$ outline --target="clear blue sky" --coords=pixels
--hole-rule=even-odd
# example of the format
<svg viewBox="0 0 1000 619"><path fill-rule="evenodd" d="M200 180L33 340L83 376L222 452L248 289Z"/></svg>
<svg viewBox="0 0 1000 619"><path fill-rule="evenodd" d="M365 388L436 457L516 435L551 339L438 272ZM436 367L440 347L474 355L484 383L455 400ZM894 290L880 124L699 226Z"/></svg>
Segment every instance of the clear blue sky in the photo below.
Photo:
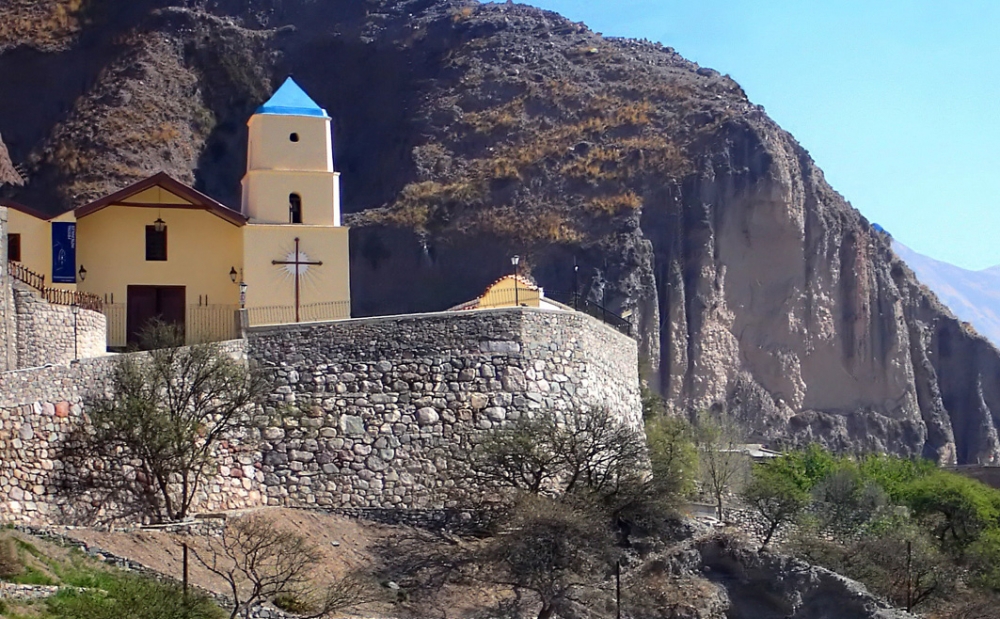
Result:
<svg viewBox="0 0 1000 619"><path fill-rule="evenodd" d="M1000 264L1000 26L1000 0L837 0L822 2L807 0L524 0L528 4L555 11L606 35L653 39L674 48L686 58L734 77L754 103L764 105L769 115L796 137L823 169L829 182L871 221L884 225L897 239L917 251L966 268L977 269Z"/></svg>

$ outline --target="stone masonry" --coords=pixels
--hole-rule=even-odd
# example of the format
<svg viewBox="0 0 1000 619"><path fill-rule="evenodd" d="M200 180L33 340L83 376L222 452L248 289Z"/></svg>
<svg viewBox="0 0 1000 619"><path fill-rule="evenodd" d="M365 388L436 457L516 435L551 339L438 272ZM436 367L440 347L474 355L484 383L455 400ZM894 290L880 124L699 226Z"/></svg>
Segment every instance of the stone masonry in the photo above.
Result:
<svg viewBox="0 0 1000 619"><path fill-rule="evenodd" d="M73 307L48 303L33 290L19 282L14 282L13 293L16 316L16 344L17 368L27 368L50 364L66 363L78 359L102 356L106 354L106 317L101 313L80 308L74 314Z"/></svg>
<svg viewBox="0 0 1000 619"><path fill-rule="evenodd" d="M580 313L520 308L421 315L254 329L249 333L249 355L272 373L276 384L266 416L274 422L262 429L264 482L268 504L303 507L346 508L430 508L454 505L455 492L447 470L482 430L542 411L584 411L604 406L627 425L642 427L636 342L594 319Z"/></svg>
<svg viewBox="0 0 1000 619"><path fill-rule="evenodd" d="M257 426L220 444L217 474L205 484L197 505L199 511L242 509L264 504L335 509L405 509L461 506L461 492L453 492L447 469L476 439L478 433L505 422L544 411L569 412L605 407L625 423L641 427L636 342L588 316L579 313L520 308L379 318L250 329L247 339L223 344L231 352L263 367L274 379L273 391ZM73 429L86 421L85 401L108 390L115 357L109 356L38 368L0 373L0 521L29 524L74 523L80 514L58 491L60 446Z"/></svg>
<svg viewBox="0 0 1000 619"><path fill-rule="evenodd" d="M48 524L57 523L77 523L78 510L59 491L58 478L62 465L59 455L61 444L79 424L86 422L84 403L90 398L105 393L110 383L115 357L84 359L78 362L0 373L0 523ZM227 445L215 454L219 467L219 474L207 481L198 500L198 509L205 511L253 507L261 504L260 454L255 445ZM244 341L222 343L225 351L242 356Z"/></svg>

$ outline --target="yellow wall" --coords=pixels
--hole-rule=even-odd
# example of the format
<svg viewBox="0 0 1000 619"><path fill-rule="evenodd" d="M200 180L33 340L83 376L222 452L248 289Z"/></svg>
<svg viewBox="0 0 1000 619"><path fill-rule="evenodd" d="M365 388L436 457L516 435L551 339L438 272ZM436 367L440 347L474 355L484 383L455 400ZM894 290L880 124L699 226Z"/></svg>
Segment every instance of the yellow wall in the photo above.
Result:
<svg viewBox="0 0 1000 619"><path fill-rule="evenodd" d="M339 198L339 173L320 173L261 170L248 172L244 180L244 195L247 202L243 211L256 222L267 223L289 223L289 195L296 192L302 198L302 208L303 224L340 226Z"/></svg>
<svg viewBox="0 0 1000 619"><path fill-rule="evenodd" d="M294 251L296 237L300 238L300 252L305 254L310 261L322 261L322 266L310 266L300 279L300 301L302 305L339 302L346 302L349 310L350 295L349 272L348 228L327 226L247 225L244 229L244 278L248 286L246 303L248 308L277 307L294 307L294 280L292 267L273 265L272 260L286 260Z"/></svg>
<svg viewBox="0 0 1000 619"><path fill-rule="evenodd" d="M540 307L540 290L535 287L530 287L523 281L518 282L516 293L514 276L507 276L489 287L481 298L478 307L482 309L502 307L515 307L515 301L522 307Z"/></svg>
<svg viewBox="0 0 1000 619"><path fill-rule="evenodd" d="M80 219L77 228L78 247L77 264L87 269L86 281L78 283L79 290L104 296L113 294L115 304L127 303L127 285L186 285L186 304L197 305L200 295L211 304L236 305L239 300L238 286L230 280L230 269L241 269L242 251L242 229L206 211L198 209L163 209L136 207L110 206ZM167 261L145 261L145 230L158 216L167 223Z"/></svg>
<svg viewBox="0 0 1000 619"><path fill-rule="evenodd" d="M294 116L263 114L256 114L249 119L248 170L265 169L333 172L332 141L329 118L302 116ZM296 132L299 137L299 142L292 142L289 136Z"/></svg>
<svg viewBox="0 0 1000 619"><path fill-rule="evenodd" d="M21 234L21 264L32 271L45 276L46 284L55 288L68 289L76 289L74 284L52 284L52 242L50 221L43 220L9 207L8 212L8 234ZM71 210L51 220L59 222L73 222L75 218Z"/></svg>

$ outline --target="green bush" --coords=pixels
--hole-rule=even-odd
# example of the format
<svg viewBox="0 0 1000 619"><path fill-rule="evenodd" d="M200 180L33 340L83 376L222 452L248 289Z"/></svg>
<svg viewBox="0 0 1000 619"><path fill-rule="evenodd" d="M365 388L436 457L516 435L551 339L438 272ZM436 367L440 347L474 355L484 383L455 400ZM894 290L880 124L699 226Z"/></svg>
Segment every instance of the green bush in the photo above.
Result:
<svg viewBox="0 0 1000 619"><path fill-rule="evenodd" d="M684 419L661 416L646 420L645 430L652 473L657 490L678 498L691 494L695 490L698 466L698 455L694 440L693 431L689 423Z"/></svg>
<svg viewBox="0 0 1000 619"><path fill-rule="evenodd" d="M180 585L164 582L129 574L115 575L102 579L103 589L80 591L73 589L64 589L46 601L47 609L53 619L221 619L227 615L205 595L189 592L186 600Z"/></svg>
<svg viewBox="0 0 1000 619"><path fill-rule="evenodd" d="M960 554L985 532L1000 525L1000 492L974 480L949 472L938 471L911 482L900 489L900 498L935 536L944 547Z"/></svg>
<svg viewBox="0 0 1000 619"><path fill-rule="evenodd" d="M876 483L885 491L894 503L901 503L905 489L912 483L937 471L936 465L928 460L922 460L906 459L889 455L880 454L867 456L860 460L858 467L863 479Z"/></svg>

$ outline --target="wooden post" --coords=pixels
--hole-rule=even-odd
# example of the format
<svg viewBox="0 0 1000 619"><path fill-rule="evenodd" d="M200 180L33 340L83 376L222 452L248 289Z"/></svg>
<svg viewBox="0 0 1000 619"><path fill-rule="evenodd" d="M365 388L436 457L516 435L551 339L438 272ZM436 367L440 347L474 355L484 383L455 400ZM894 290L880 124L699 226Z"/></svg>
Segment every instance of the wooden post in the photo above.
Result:
<svg viewBox="0 0 1000 619"><path fill-rule="evenodd" d="M186 603L188 595L189 571L188 546L186 542L182 542L182 579L183 597Z"/></svg>
<svg viewBox="0 0 1000 619"><path fill-rule="evenodd" d="M621 619L621 564L620 560L617 560L615 573L616 579L616 619Z"/></svg>

